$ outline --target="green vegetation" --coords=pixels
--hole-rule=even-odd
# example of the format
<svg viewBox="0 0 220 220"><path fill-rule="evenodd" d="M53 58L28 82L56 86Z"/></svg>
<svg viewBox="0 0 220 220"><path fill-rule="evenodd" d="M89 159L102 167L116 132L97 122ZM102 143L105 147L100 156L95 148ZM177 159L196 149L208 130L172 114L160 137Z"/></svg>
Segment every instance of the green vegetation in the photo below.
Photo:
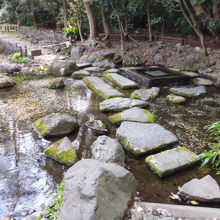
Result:
<svg viewBox="0 0 220 220"><path fill-rule="evenodd" d="M46 208L47 214L46 213L46 218L48 218L50 220L56 220L58 216L60 209L64 201L64 181L63 181L58 185L57 189L57 193L55 194L54 195L54 201L51 205Z"/></svg>
<svg viewBox="0 0 220 220"><path fill-rule="evenodd" d="M10 58L14 61L15 61L20 64L25 64L29 62L31 60L27 57L25 57L20 54L22 53L16 53Z"/></svg>
<svg viewBox="0 0 220 220"><path fill-rule="evenodd" d="M212 141L208 143L209 146L211 150L200 155L203 160L202 166L207 165L207 164L212 166L218 172L215 174L220 175L220 121L219 121L205 127L206 130L209 131L212 136Z"/></svg>

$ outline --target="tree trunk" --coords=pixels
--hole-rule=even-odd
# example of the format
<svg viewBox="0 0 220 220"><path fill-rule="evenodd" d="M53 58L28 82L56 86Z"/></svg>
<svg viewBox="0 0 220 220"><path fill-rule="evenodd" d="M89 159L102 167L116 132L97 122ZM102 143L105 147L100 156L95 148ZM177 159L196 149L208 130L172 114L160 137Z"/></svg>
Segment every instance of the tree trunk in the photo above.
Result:
<svg viewBox="0 0 220 220"><path fill-rule="evenodd" d="M82 43L84 40L84 39L82 31L82 26L81 17L79 13L79 6L78 1L76 1L76 5L75 6L76 10L77 24L79 31L79 33L81 41Z"/></svg>
<svg viewBox="0 0 220 220"><path fill-rule="evenodd" d="M68 11L67 4L67 0L62 0L63 6L64 20L64 26L67 27L68 19Z"/></svg>
<svg viewBox="0 0 220 220"><path fill-rule="evenodd" d="M201 4L202 3L198 3L194 0L190 0L190 2L196 14L199 18L203 20L204 19L208 17L209 17L209 15L204 9Z"/></svg>
<svg viewBox="0 0 220 220"><path fill-rule="evenodd" d="M152 33L151 18L151 13L150 15L151 11L151 0L148 0L147 5L147 16L148 30L149 34L148 32L149 36L149 41L152 41Z"/></svg>
<svg viewBox="0 0 220 220"><path fill-rule="evenodd" d="M109 20L108 20L105 9L103 3L103 2L104 1L100 0L100 6L102 18L103 28L104 28L105 38L104 36L103 41L104 39L108 39L110 35L111 32Z"/></svg>
<svg viewBox="0 0 220 220"><path fill-rule="evenodd" d="M86 2L84 2L84 4L86 11L89 22L90 32L90 37L89 35L90 40L94 42L96 41L96 37L98 37L98 32L97 23L95 19L95 17L92 6L90 3Z"/></svg>
<svg viewBox="0 0 220 220"><path fill-rule="evenodd" d="M213 15L215 20L220 22L220 4L219 0L212 0L213 4Z"/></svg>

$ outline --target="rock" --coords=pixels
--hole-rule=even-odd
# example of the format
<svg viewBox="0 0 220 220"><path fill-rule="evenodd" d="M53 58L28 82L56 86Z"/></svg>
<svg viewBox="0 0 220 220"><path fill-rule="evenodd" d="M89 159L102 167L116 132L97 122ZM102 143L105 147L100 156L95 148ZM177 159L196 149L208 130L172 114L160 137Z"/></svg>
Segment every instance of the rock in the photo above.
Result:
<svg viewBox="0 0 220 220"><path fill-rule="evenodd" d="M128 55L126 55L123 60L123 65L126 66L138 66L143 64L143 62L139 59L140 58L132 54Z"/></svg>
<svg viewBox="0 0 220 220"><path fill-rule="evenodd" d="M157 87L153 87L149 89L144 89L136 90L132 93L130 97L136 99L140 99L146 101L152 100L156 98L159 94L160 90L161 89Z"/></svg>
<svg viewBox="0 0 220 220"><path fill-rule="evenodd" d="M220 202L220 189L218 184L215 179L213 179L209 174L201 179L196 179L198 178L193 179L190 181L186 183L181 187L179 187L179 191L178 194L190 200L195 200L201 202L206 202L210 203L215 202Z"/></svg>
<svg viewBox="0 0 220 220"><path fill-rule="evenodd" d="M116 65L111 61L107 59L104 60L96 62L95 61L92 65L95 67L111 68L114 68Z"/></svg>
<svg viewBox="0 0 220 220"><path fill-rule="evenodd" d="M181 71L182 74L183 72L183 74L191 77L192 78L198 77L200 75L198 73L187 71Z"/></svg>
<svg viewBox="0 0 220 220"><path fill-rule="evenodd" d="M22 219L24 220L43 220L43 214L40 212L36 212L31 215L25 218Z"/></svg>
<svg viewBox="0 0 220 220"><path fill-rule="evenodd" d="M75 62L68 60L57 60L59 61L55 60L57 61L52 62L49 67L48 72L49 74L54 75L65 76L63 77L71 76L73 72L77 70L78 69L75 63Z"/></svg>
<svg viewBox="0 0 220 220"><path fill-rule="evenodd" d="M57 89L61 88L65 86L63 79L64 78L55 78L51 80L50 81L47 86L49 89Z"/></svg>
<svg viewBox="0 0 220 220"><path fill-rule="evenodd" d="M125 121L141 122L146 123L153 123L157 120L155 120L155 116L149 111L144 109L142 109L138 107L134 107L132 108L127 110L123 110L125 111L113 115L108 117L108 118L111 122L115 124L119 124Z"/></svg>
<svg viewBox="0 0 220 220"><path fill-rule="evenodd" d="M20 65L16 63L12 63L8 62L9 63L4 63L0 64L0 72L4 73L8 73L11 74L16 72L20 72L21 71L21 67Z"/></svg>
<svg viewBox="0 0 220 220"><path fill-rule="evenodd" d="M100 67L87 67L89 68L85 68L84 70L92 73L95 73L104 71L104 69Z"/></svg>
<svg viewBox="0 0 220 220"><path fill-rule="evenodd" d="M185 98L181 96L177 96L173 94L171 94L167 96L166 99L170 102L176 104L182 104L186 102L186 99Z"/></svg>
<svg viewBox="0 0 220 220"><path fill-rule="evenodd" d="M0 75L0 89L8 87L11 87L16 85L16 82L12 79L11 78L6 76Z"/></svg>
<svg viewBox="0 0 220 220"><path fill-rule="evenodd" d="M95 134L99 135L108 133L108 130L105 124L100 120L95 120L94 119L87 121L85 124L87 127L93 130Z"/></svg>
<svg viewBox="0 0 220 220"><path fill-rule="evenodd" d="M136 182L133 174L124 168L114 163L105 163L92 159L85 159L78 162L65 172L64 180L65 184L64 191L64 202L59 213L58 220L92 220L99 219L105 220L122 219L127 211L128 206L131 202L136 191Z"/></svg>
<svg viewBox="0 0 220 220"><path fill-rule="evenodd" d="M76 79L83 79L85 77L90 76L90 73L88 71L84 70L78 70L80 71L75 71L72 75L73 78Z"/></svg>
<svg viewBox="0 0 220 220"><path fill-rule="evenodd" d="M120 75L116 73L108 73L110 74L105 74L104 77L110 81L121 89L130 89L137 88L138 86L135 82Z"/></svg>
<svg viewBox="0 0 220 220"><path fill-rule="evenodd" d="M105 73L118 73L119 71L119 70L115 68L111 68L111 69L106 70Z"/></svg>
<svg viewBox="0 0 220 220"><path fill-rule="evenodd" d="M76 61L77 60L81 58L81 57L84 53L85 48L81 46L75 46L77 47L72 47L71 50L71 58Z"/></svg>
<svg viewBox="0 0 220 220"><path fill-rule="evenodd" d="M107 99L117 97L122 97L125 95L123 94L108 84L102 79L94 76L95 77L86 77L83 79L84 81L88 86L91 89L98 95L105 99Z"/></svg>
<svg viewBox="0 0 220 220"><path fill-rule="evenodd" d="M150 123L130 122L123 122L119 128L117 129L116 136L119 141L123 146L125 148L129 151L135 155L142 155L148 153L150 153L156 150L162 149L177 142L178 140L176 136L175 135L158 124L154 123Z"/></svg>
<svg viewBox="0 0 220 220"><path fill-rule="evenodd" d="M203 86L198 86L196 87L186 87L170 88L169 90L170 92L175 94L178 95L186 97L195 97L200 96L206 94L206 88Z"/></svg>
<svg viewBox="0 0 220 220"><path fill-rule="evenodd" d="M37 120L34 123L35 128L40 132L42 136L47 137L64 136L71 133L72 132L78 128L79 126L75 118L69 115L60 113L53 113L49 115L48 115Z"/></svg>
<svg viewBox="0 0 220 220"><path fill-rule="evenodd" d="M64 138L56 142L46 149L45 152L46 155L52 158L60 163L70 166L71 166L76 163L77 157L77 155L75 149L74 150L73 146L68 137L64 137Z"/></svg>
<svg viewBox="0 0 220 220"><path fill-rule="evenodd" d="M107 136L103 135L103 136L98 137L91 147L92 154L92 158L93 158L102 162L109 163L115 163L121 166L124 166L125 156L124 151L121 145L118 141Z"/></svg>
<svg viewBox="0 0 220 220"><path fill-rule="evenodd" d="M75 65L80 69L82 69L87 68L92 66L92 64L90 63L79 63Z"/></svg>
<svg viewBox="0 0 220 220"><path fill-rule="evenodd" d="M214 85L214 82L211 80L203 78L196 78L192 80L195 85L198 86L210 86Z"/></svg>
<svg viewBox="0 0 220 220"><path fill-rule="evenodd" d="M99 104L100 110L103 112L116 112L124 110L129 108L136 107L143 107L143 108L148 106L148 103L144 101L140 100L133 99L129 98L112 98L104 101Z"/></svg>
<svg viewBox="0 0 220 220"><path fill-rule="evenodd" d="M165 62L163 56L160 54L156 54L154 57L154 64L156 65L160 65L164 66L165 64Z"/></svg>
<svg viewBox="0 0 220 220"><path fill-rule="evenodd" d="M148 165L150 166L153 171L161 177L174 173L179 170L181 170L191 166L198 162L200 160L199 156L198 156L185 147L179 147L169 150L167 150L163 152L149 156L145 160Z"/></svg>
<svg viewBox="0 0 220 220"><path fill-rule="evenodd" d="M196 71L198 68L199 58L194 56L195 55L190 55L186 57L180 61L175 62L175 66L180 69L186 71Z"/></svg>
<svg viewBox="0 0 220 220"><path fill-rule="evenodd" d="M111 60L115 57L115 53L110 51L100 51L98 52L97 52L95 56L96 56L96 61L99 61L107 59Z"/></svg>

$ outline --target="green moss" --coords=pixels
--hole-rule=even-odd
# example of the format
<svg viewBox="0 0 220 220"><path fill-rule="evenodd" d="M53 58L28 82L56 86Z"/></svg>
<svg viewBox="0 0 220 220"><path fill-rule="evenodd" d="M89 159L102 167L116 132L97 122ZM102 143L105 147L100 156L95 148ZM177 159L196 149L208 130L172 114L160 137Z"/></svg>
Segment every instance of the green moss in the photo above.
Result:
<svg viewBox="0 0 220 220"><path fill-rule="evenodd" d="M185 99L179 98L175 95L173 94L171 94L167 96L166 99L170 102L176 104L180 104L185 103Z"/></svg>
<svg viewBox="0 0 220 220"><path fill-rule="evenodd" d="M135 92L133 92L130 96L131 98L136 99L140 99L142 97L140 95Z"/></svg>
<svg viewBox="0 0 220 220"><path fill-rule="evenodd" d="M109 120L114 124L119 124L123 122L124 121L120 114L121 113L118 113L113 115L108 117Z"/></svg>
<svg viewBox="0 0 220 220"><path fill-rule="evenodd" d="M152 158L153 157L150 156L146 157L145 161L148 165L149 163L149 165L153 171L161 177L162 177L164 173L162 172L164 171L162 171L156 167L154 163L151 162Z"/></svg>
<svg viewBox="0 0 220 220"><path fill-rule="evenodd" d="M199 64L195 64L193 68L179 67L174 67L177 69L182 71L186 71L193 72L197 71L198 67L199 69Z"/></svg>
<svg viewBox="0 0 220 220"><path fill-rule="evenodd" d="M38 119L38 120L34 122L34 125L36 129L40 132L42 136L46 137L48 133L48 129L49 129L47 125L43 122L43 119Z"/></svg>
<svg viewBox="0 0 220 220"><path fill-rule="evenodd" d="M188 92L183 92L179 91L177 92L174 88L170 88L169 90L171 93L175 93L176 94L188 97L191 97L195 95L195 93L191 92L192 93Z"/></svg>
<svg viewBox="0 0 220 220"><path fill-rule="evenodd" d="M149 123L155 123L156 121L155 117L150 111L146 110L143 111L149 116L149 117L147 121Z"/></svg>

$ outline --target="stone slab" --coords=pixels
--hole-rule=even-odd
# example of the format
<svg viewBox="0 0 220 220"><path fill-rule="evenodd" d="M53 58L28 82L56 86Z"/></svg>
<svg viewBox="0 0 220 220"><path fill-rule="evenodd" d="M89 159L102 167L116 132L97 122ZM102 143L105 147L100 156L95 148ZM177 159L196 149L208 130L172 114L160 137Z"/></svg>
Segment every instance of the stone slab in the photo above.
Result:
<svg viewBox="0 0 220 220"><path fill-rule="evenodd" d="M102 112L116 112L124 110L129 108L136 107L143 107L143 108L148 106L148 103L146 101L134 99L128 98L122 98L118 97L120 98L114 98L108 99L100 103L99 107Z"/></svg>
<svg viewBox="0 0 220 220"><path fill-rule="evenodd" d="M158 87L153 87L149 89L142 89L136 90L132 93L130 97L132 98L139 99L146 101L152 100L156 98L158 95L160 91L160 88Z"/></svg>
<svg viewBox="0 0 220 220"><path fill-rule="evenodd" d="M171 94L167 96L166 99L170 102L176 104L182 104L186 102L186 99L184 97L175 95L173 94Z"/></svg>
<svg viewBox="0 0 220 220"><path fill-rule="evenodd" d="M163 152L149 156L145 160L148 165L150 166L153 171L161 177L174 173L179 170L181 170L191 166L198 162L200 160L199 156L198 156L187 148L185 147L179 147L169 150L167 150Z"/></svg>
<svg viewBox="0 0 220 220"><path fill-rule="evenodd" d="M116 73L108 73L110 74L105 74L104 77L120 88L123 89L130 89L137 88L138 86L135 82L120 75Z"/></svg>
<svg viewBox="0 0 220 220"><path fill-rule="evenodd" d="M91 75L88 71L84 70L77 70L79 71L75 71L72 75L73 78L76 79L83 79L83 78Z"/></svg>
<svg viewBox="0 0 220 220"><path fill-rule="evenodd" d="M123 94L116 89L112 87L112 86L107 83L101 78L93 76L89 77L86 77L83 79L84 81L88 86L91 89L98 95L105 99L107 99L117 97L124 97L124 94Z"/></svg>
<svg viewBox="0 0 220 220"><path fill-rule="evenodd" d="M210 86L214 85L214 82L212 80L199 77L197 78L196 78L192 80L195 85L200 86Z"/></svg>
<svg viewBox="0 0 220 220"><path fill-rule="evenodd" d="M195 87L184 87L170 88L169 92L176 94L174 95L178 95L186 97L196 97L206 94L206 88L203 86L199 86Z"/></svg>
<svg viewBox="0 0 220 220"><path fill-rule="evenodd" d="M76 66L80 69L82 69L87 68L92 66L92 64L90 63L77 63Z"/></svg>
<svg viewBox="0 0 220 220"><path fill-rule="evenodd" d="M150 123L130 122L123 122L119 128L117 129L116 136L119 141L123 146L126 149L135 155L141 155L151 153L157 150L162 149L177 142L178 140L176 136L171 132L167 130L163 127L158 124L154 123Z"/></svg>

